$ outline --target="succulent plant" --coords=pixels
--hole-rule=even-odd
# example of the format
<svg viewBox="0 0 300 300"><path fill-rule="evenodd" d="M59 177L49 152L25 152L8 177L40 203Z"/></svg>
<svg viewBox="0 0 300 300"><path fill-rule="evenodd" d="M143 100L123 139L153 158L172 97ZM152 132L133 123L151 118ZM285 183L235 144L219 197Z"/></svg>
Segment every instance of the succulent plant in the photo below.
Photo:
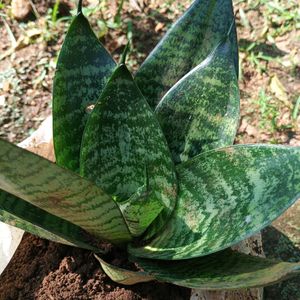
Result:
<svg viewBox="0 0 300 300"><path fill-rule="evenodd" d="M114 280L125 285L156 279L192 288L211 289L232 289L268 285L300 272L300 264L276 261L250 256L233 251L229 248L264 228L295 202L300 195L300 148L269 145L233 145L239 120L238 51L235 25L231 0L196 0L173 26L144 62L133 78L125 64L126 52L118 65L98 40L83 14L80 1L77 15L72 22L59 56L54 82L53 99L53 133L56 164L0 139L0 220L24 229L39 236L58 242L88 249L95 252L104 271ZM136 264L137 270L126 270L104 261L105 253L97 246L99 241L107 241L128 252L128 259Z"/></svg>

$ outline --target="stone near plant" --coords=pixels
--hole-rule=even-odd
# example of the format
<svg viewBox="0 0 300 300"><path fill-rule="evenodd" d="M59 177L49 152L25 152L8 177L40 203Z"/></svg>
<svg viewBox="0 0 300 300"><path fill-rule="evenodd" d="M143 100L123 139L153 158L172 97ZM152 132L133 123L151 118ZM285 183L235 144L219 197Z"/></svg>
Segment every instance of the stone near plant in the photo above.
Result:
<svg viewBox="0 0 300 300"><path fill-rule="evenodd" d="M21 21L25 20L30 14L32 10L31 4L29 0L12 0L11 5L11 11L13 16L16 20Z"/></svg>

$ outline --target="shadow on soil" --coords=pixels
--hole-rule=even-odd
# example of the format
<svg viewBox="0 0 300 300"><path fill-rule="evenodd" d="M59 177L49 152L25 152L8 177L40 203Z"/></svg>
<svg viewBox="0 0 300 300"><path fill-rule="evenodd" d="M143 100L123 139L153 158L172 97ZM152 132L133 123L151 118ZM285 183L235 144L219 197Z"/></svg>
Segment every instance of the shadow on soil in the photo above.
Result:
<svg viewBox="0 0 300 300"><path fill-rule="evenodd" d="M240 39L239 41L239 45L240 49L244 49L245 50L252 45L253 45L253 47L251 51L255 53L256 55L260 53L264 55L265 56L272 58L281 57L285 56L287 53L287 52L280 50L275 44L259 43L258 42L254 43L252 41L245 39Z"/></svg>
<svg viewBox="0 0 300 300"><path fill-rule="evenodd" d="M300 249L296 247L290 239L272 226L265 228L262 233L262 237L264 248L265 255L269 258L279 259L285 261L295 262L300 261ZM273 285L264 289L264 300L300 300L300 275L275 285Z"/></svg>

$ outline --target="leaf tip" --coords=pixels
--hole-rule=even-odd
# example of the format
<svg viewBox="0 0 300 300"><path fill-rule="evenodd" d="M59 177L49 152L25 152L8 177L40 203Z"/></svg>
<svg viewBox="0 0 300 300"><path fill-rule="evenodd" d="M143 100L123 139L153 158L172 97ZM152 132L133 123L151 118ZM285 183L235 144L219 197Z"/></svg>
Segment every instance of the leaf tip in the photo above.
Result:
<svg viewBox="0 0 300 300"><path fill-rule="evenodd" d="M78 0L77 13L77 14L81 14L82 12L82 0Z"/></svg>
<svg viewBox="0 0 300 300"><path fill-rule="evenodd" d="M229 37L233 29L235 22L235 15L232 19L232 20L227 33L226 36L226 38L230 38Z"/></svg>
<svg viewBox="0 0 300 300"><path fill-rule="evenodd" d="M130 41L128 41L127 45L125 47L120 59L120 63L119 64L121 65L125 65L127 56L131 49L130 48Z"/></svg>

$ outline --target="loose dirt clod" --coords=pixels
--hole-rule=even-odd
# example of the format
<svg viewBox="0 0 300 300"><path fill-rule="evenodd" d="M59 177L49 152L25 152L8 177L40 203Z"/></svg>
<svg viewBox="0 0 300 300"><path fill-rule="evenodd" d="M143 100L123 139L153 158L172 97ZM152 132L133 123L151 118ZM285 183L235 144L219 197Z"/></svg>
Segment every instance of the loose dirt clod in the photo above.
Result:
<svg viewBox="0 0 300 300"><path fill-rule="evenodd" d="M12 0L11 7L12 14L16 20L22 21L28 17L32 10L31 4L29 0Z"/></svg>

